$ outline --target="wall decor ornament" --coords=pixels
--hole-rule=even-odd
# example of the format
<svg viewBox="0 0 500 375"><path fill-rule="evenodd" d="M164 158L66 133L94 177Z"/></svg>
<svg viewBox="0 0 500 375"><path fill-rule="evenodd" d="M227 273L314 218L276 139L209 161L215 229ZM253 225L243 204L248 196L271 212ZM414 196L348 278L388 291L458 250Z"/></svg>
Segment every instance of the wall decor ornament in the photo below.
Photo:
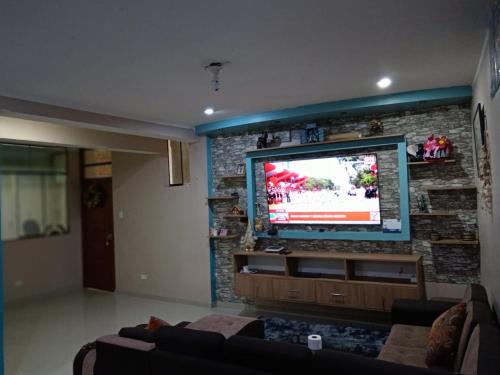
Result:
<svg viewBox="0 0 500 375"><path fill-rule="evenodd" d="M252 225L250 222L247 224L247 228L244 236L241 241L241 243L243 250L248 252L250 251L254 251L255 246L256 244L257 238L255 235L254 237Z"/></svg>
<svg viewBox="0 0 500 375"><path fill-rule="evenodd" d="M303 144L311 143L324 142L325 140L325 129L321 128L318 128L316 123L311 123L306 125L305 129L300 129L300 143Z"/></svg>
<svg viewBox="0 0 500 375"><path fill-rule="evenodd" d="M487 120L485 114L484 106L478 103L473 119L473 133L475 156L478 181L478 191L481 201L482 209L492 215L492 197L491 174L490 154L488 142Z"/></svg>
<svg viewBox="0 0 500 375"><path fill-rule="evenodd" d="M481 199L482 208L490 214L492 214L492 193L491 174L490 153L486 145L481 147L479 158L479 168L478 175L480 183L479 192Z"/></svg>
<svg viewBox="0 0 500 375"><path fill-rule="evenodd" d="M473 118L473 135L475 155L476 164L476 168L479 176L480 165L479 167L480 153L482 147L486 145L486 135L487 129L485 112L484 107L481 103L478 103Z"/></svg>
<svg viewBox="0 0 500 375"><path fill-rule="evenodd" d="M382 135L384 129L382 121L378 120L372 120L369 125L369 136L373 136Z"/></svg>
<svg viewBox="0 0 500 375"><path fill-rule="evenodd" d="M450 157L452 150L453 146L451 140L445 136L435 137L433 133L427 140L424 144L424 160L440 159Z"/></svg>
<svg viewBox="0 0 500 375"><path fill-rule="evenodd" d="M105 198L105 190L97 183L93 183L86 188L83 193L83 204L88 208L95 208L100 207L104 204Z"/></svg>
<svg viewBox="0 0 500 375"><path fill-rule="evenodd" d="M496 0L493 6L492 11L491 18L489 39L490 43L490 63L491 85L491 97L493 98L496 94L500 86L500 0Z"/></svg>

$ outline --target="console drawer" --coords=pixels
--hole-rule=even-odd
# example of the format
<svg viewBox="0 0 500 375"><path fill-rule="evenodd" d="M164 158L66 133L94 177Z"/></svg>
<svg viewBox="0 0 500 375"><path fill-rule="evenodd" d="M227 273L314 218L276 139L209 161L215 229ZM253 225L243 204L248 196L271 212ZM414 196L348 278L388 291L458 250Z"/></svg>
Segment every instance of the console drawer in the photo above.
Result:
<svg viewBox="0 0 500 375"><path fill-rule="evenodd" d="M317 301L319 304L336 306L353 307L363 307L362 304L359 286L351 284L332 281L316 281L317 295Z"/></svg>
<svg viewBox="0 0 500 375"><path fill-rule="evenodd" d="M315 302L316 298L315 293L315 280L285 279L273 279L273 290L274 298L281 300L291 301L306 302Z"/></svg>

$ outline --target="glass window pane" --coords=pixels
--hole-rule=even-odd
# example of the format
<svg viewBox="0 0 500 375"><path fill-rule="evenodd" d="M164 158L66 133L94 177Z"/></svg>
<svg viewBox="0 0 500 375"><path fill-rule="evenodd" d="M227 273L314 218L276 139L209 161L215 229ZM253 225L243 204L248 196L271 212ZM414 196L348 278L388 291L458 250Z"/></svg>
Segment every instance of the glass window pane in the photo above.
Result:
<svg viewBox="0 0 500 375"><path fill-rule="evenodd" d="M45 235L52 235L66 233L68 230L68 223L67 200L66 194L67 182L67 176L63 175L47 175L45 178L45 207L46 205L45 214L45 224L44 231Z"/></svg>
<svg viewBox="0 0 500 375"><path fill-rule="evenodd" d="M10 240L18 238L18 222L16 204L17 200L16 193L16 176L11 174L2 175L1 182L2 193L1 197L2 201L2 236L3 240Z"/></svg>
<svg viewBox="0 0 500 375"><path fill-rule="evenodd" d="M43 180L41 175L32 175L26 174L18 176L18 197L19 211L20 237L34 237L39 236L43 233L45 225L44 219L43 188Z"/></svg>
<svg viewBox="0 0 500 375"><path fill-rule="evenodd" d="M2 240L11 240L64 233L69 229L67 206L67 151L63 148L45 147L5 144L0 144L0 164L2 196Z"/></svg>

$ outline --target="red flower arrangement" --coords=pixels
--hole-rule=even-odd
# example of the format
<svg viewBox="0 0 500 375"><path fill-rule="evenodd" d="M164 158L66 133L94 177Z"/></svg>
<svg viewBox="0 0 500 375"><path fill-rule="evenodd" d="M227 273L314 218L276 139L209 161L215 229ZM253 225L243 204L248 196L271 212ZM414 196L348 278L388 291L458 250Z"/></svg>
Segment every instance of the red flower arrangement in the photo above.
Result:
<svg viewBox="0 0 500 375"><path fill-rule="evenodd" d="M436 138L433 133L427 140L424 145L424 160L433 159L438 159L450 157L453 147L451 140L445 136L443 136Z"/></svg>

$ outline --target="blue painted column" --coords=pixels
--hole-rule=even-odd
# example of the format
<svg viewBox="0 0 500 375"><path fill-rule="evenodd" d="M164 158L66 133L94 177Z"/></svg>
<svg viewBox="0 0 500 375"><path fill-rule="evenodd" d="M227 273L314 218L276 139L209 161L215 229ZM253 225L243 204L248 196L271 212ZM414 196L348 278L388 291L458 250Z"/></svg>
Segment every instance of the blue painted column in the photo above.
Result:
<svg viewBox="0 0 500 375"><path fill-rule="evenodd" d="M3 241L1 235L1 214L0 216L0 375L4 375L4 294L3 271L4 269L3 264ZM0 213L2 209L1 200L1 193L0 196ZM1 185L1 178L2 178L0 173L0 187Z"/></svg>
<svg viewBox="0 0 500 375"><path fill-rule="evenodd" d="M211 292L211 304L213 307L217 305L216 282L216 262L215 255L216 245L214 239L209 239L210 280ZM212 139L207 136L206 141L207 172L207 183L208 187L207 192L209 198L212 195L213 187L212 157ZM213 207L207 199L208 211L208 216L209 228L213 227Z"/></svg>

